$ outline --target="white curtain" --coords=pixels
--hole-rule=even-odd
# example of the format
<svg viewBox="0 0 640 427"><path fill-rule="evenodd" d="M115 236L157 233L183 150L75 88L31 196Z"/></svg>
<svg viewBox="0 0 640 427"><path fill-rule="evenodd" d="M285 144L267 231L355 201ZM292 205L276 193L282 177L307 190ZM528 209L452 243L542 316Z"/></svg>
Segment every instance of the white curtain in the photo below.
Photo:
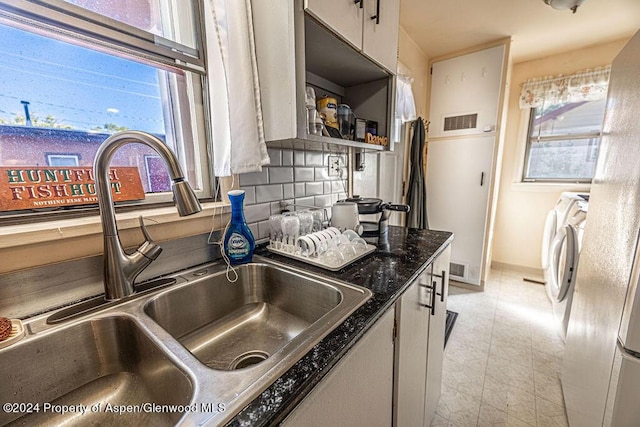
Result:
<svg viewBox="0 0 640 427"><path fill-rule="evenodd" d="M416 119L416 111L415 102L412 90L412 86L413 78L405 75L398 74L396 81L396 118L402 122L411 121Z"/></svg>
<svg viewBox="0 0 640 427"><path fill-rule="evenodd" d="M213 171L216 176L229 176L234 174L260 171L263 165L269 164L269 158L265 144L255 50L250 0L206 0L205 5L205 21L207 44L207 60L211 118L213 141Z"/></svg>
<svg viewBox="0 0 640 427"><path fill-rule="evenodd" d="M570 102L591 101L606 98L610 72L610 66L606 66L584 71L568 76L549 77L533 79L529 80L523 84L520 96L520 109L533 108L548 105Z"/></svg>

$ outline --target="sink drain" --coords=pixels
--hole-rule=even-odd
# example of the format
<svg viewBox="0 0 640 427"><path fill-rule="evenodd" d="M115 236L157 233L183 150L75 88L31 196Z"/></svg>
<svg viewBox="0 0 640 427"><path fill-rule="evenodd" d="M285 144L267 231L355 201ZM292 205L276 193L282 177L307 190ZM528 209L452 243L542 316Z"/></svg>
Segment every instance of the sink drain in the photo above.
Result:
<svg viewBox="0 0 640 427"><path fill-rule="evenodd" d="M245 353L239 356L230 363L229 369L232 370L242 369L259 363L265 360L269 357L268 353L261 351L257 350Z"/></svg>

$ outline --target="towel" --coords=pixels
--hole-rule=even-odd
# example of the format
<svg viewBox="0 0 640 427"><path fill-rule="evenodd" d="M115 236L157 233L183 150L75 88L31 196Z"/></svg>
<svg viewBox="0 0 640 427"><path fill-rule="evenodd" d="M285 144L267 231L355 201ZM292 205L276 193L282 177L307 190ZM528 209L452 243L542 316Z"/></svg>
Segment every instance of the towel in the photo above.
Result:
<svg viewBox="0 0 640 427"><path fill-rule="evenodd" d="M411 209L407 215L407 226L412 228L425 229L429 229L427 214L427 202L426 185L423 166L424 160L425 130L423 118L419 117L413 123L413 136L411 144L410 171L410 175L408 187L407 202Z"/></svg>
<svg viewBox="0 0 640 427"><path fill-rule="evenodd" d="M262 167L270 162L265 143L258 78L250 0L207 0L205 4L205 16L207 67L209 95L209 106L213 140L213 171L215 176L229 176L233 174L261 171Z"/></svg>

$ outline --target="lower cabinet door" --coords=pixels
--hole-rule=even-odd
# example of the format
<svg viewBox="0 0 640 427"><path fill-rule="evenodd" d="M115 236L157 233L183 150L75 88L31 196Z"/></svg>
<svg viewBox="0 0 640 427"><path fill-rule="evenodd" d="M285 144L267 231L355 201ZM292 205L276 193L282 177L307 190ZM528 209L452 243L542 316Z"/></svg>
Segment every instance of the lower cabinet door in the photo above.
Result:
<svg viewBox="0 0 640 427"><path fill-rule="evenodd" d="M425 287L431 276L431 266L427 268L409 287L396 304L397 339L396 350L394 409L394 425L398 427L410 427L423 425L425 407L425 380L426 376L430 309L424 306L429 304L429 289Z"/></svg>
<svg viewBox="0 0 640 427"><path fill-rule="evenodd" d="M442 373L444 354L444 341L446 317L446 305L448 293L449 269L451 246L448 246L433 262L431 282L435 289L436 294L434 299L435 309L430 317L429 326L428 353L426 379L426 391L424 425L429 426L434 415L438 404L441 393Z"/></svg>
<svg viewBox="0 0 640 427"><path fill-rule="evenodd" d="M389 427L392 422L393 376L394 345L393 340L394 310L390 309L345 356L285 420L282 425L288 426L313 427L339 426L368 427L372 426Z"/></svg>

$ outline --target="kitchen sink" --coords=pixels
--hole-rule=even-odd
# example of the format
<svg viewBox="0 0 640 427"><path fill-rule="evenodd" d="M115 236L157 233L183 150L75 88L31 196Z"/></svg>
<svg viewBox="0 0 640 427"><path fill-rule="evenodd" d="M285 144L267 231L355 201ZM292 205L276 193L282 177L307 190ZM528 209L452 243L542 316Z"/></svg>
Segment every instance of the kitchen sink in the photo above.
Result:
<svg viewBox="0 0 640 427"><path fill-rule="evenodd" d="M367 289L320 276L273 261L255 257L257 262L234 267L239 276L232 283L227 277L226 264L213 263L183 271L171 276L175 283L159 289L144 290L117 302L99 306L82 302L25 320L26 337L0 351L0 396L3 403L28 404L16 407L20 412L0 411L0 425L213 425L223 425L281 376L372 295ZM66 404L69 408L85 410L84 414L54 412L64 409ZM40 403L39 412L26 413L33 403Z"/></svg>
<svg viewBox="0 0 640 427"><path fill-rule="evenodd" d="M183 414L166 411L143 411L118 414L116 410L127 405L188 405L193 395L193 386L188 376L166 357L158 347L140 328L131 317L123 316L102 317L76 323L68 327L54 330L4 349L0 353L0 394L4 403L26 403L20 411L29 413L11 413L5 410L0 413L0 425L14 422L10 425L122 425L125 416L128 425L151 425L156 426L175 425ZM60 413L65 406L81 411L81 404L87 408L84 415L74 412Z"/></svg>
<svg viewBox="0 0 640 427"><path fill-rule="evenodd" d="M336 324L353 305L353 296L366 296L361 290L328 283L271 265L255 263L236 267L238 279L231 283L223 272L209 276L187 286L166 292L150 301L145 307L145 313L149 316L192 353L200 362L213 369L222 370L242 369L261 363L280 351L306 331L319 335ZM319 328L310 328L317 323L322 323ZM349 304L340 305L348 299Z"/></svg>

